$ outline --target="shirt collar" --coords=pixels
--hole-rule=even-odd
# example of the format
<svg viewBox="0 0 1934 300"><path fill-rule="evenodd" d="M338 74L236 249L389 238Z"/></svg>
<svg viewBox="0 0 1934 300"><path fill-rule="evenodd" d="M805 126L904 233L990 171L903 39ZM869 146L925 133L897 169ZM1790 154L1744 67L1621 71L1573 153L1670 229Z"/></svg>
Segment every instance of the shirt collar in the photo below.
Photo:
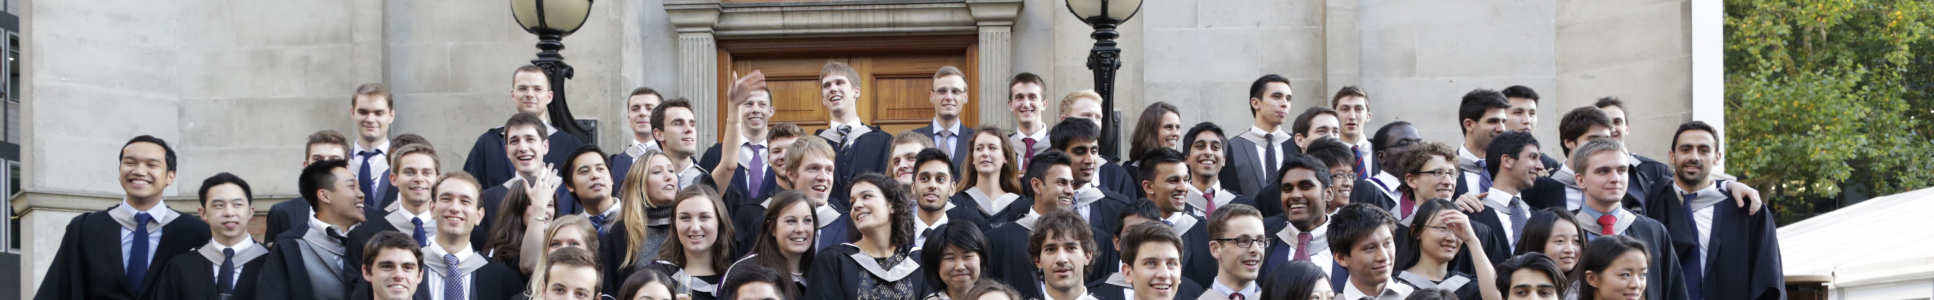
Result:
<svg viewBox="0 0 1934 300"><path fill-rule="evenodd" d="M373 145L375 148L365 147L358 138L354 143L353 150L350 154L353 156L364 151L374 151L386 154L392 142L386 139L383 142Z"/></svg>
<svg viewBox="0 0 1934 300"><path fill-rule="evenodd" d="M1366 298L1375 299L1400 299L1409 291L1407 286L1394 282L1394 280L1385 282L1383 290L1379 291L1374 297L1368 293L1359 289L1355 284L1345 283L1345 292L1342 299L1362 299Z"/></svg>
<svg viewBox="0 0 1934 300"><path fill-rule="evenodd" d="M1499 190L1493 189L1490 193L1486 193L1486 197L1482 199L1483 204L1492 208L1497 209L1502 212L1507 209L1513 200L1519 196L1516 194L1507 194Z"/></svg>
<svg viewBox="0 0 1934 300"><path fill-rule="evenodd" d="M599 214L607 218L608 222L615 221L621 210L622 206L622 202L614 198L606 199L612 202L605 211ZM587 217L592 216L590 211L586 211L582 213Z"/></svg>
<svg viewBox="0 0 1934 300"><path fill-rule="evenodd" d="M933 229L946 224L949 222L949 218L945 212L952 209L955 206L951 203L947 203L946 207L942 211L939 219L938 219L932 224L926 224L925 221L918 217L917 216L913 218L916 233L929 229Z"/></svg>
<svg viewBox="0 0 1934 300"><path fill-rule="evenodd" d="M169 208L165 201L157 201L155 205L146 210L135 210L125 196L122 202L116 209L121 214L125 215L126 220L122 225L127 228L132 228L136 227L134 223L134 216L140 213L149 213L152 223L164 226L179 216L179 213ZM149 229L154 230L158 231L158 229Z"/></svg>
<svg viewBox="0 0 1934 300"><path fill-rule="evenodd" d="M1218 280L1212 284L1212 289L1225 295L1242 294L1246 296L1252 296L1260 294L1260 287L1252 281L1245 284L1243 288L1238 289L1229 287L1223 284Z"/></svg>
<svg viewBox="0 0 1934 300"><path fill-rule="evenodd" d="M1267 142L1273 143L1282 143L1279 141L1287 141L1291 137L1279 128L1272 131L1253 126L1249 131L1244 133L1246 135L1251 135L1256 140L1263 140L1264 134L1272 134L1272 139Z"/></svg>
<svg viewBox="0 0 1934 300"><path fill-rule="evenodd" d="M961 121L957 119L952 123L950 125L943 128L939 120L935 117L930 123L931 128L935 129L935 134L937 134L941 131L951 132L957 137L961 134L960 127L961 125Z"/></svg>
<svg viewBox="0 0 1934 300"><path fill-rule="evenodd" d="M455 254L459 261L468 261L477 255L473 246L464 248L454 252L448 251L446 246L440 244L439 242L432 240L429 245L423 248L432 256L423 258L426 260L435 259L440 260L446 254Z"/></svg>
<svg viewBox="0 0 1934 300"><path fill-rule="evenodd" d="M253 240L252 234L245 234L240 243L233 245L225 245L216 240L211 239L208 245L214 248L216 252L222 252L222 250L233 249L235 253L240 253L250 249L259 245Z"/></svg>

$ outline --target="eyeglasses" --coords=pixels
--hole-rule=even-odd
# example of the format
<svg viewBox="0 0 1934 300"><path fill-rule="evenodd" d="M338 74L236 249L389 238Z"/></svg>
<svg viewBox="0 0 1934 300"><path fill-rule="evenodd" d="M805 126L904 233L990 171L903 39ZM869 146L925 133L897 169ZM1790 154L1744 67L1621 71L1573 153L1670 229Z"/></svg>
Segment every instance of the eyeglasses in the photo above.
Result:
<svg viewBox="0 0 1934 300"><path fill-rule="evenodd" d="M1413 175L1430 175L1442 177L1454 177L1457 173L1457 171L1453 169L1439 169L1436 170L1412 172Z"/></svg>
<svg viewBox="0 0 1934 300"><path fill-rule="evenodd" d="M1350 182L1354 182L1356 180L1357 174L1355 171L1343 171L1341 172L1333 172L1331 175L1333 183L1341 183L1346 181Z"/></svg>
<svg viewBox="0 0 1934 300"><path fill-rule="evenodd" d="M1224 243L1231 243L1238 248L1267 248L1267 238L1243 237L1238 237L1236 238L1229 238L1211 239L1214 241Z"/></svg>

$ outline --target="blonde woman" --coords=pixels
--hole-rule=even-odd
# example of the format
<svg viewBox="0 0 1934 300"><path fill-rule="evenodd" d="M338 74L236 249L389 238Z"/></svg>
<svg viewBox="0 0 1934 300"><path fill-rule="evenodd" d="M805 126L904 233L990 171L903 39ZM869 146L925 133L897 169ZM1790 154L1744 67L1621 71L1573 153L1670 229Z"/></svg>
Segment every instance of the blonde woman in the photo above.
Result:
<svg viewBox="0 0 1934 300"><path fill-rule="evenodd" d="M619 220L602 239L601 243L608 246L598 249L602 271L607 274L630 274L656 259L661 247L670 235L674 198L678 191L676 172L669 156L657 150L649 150L638 157L636 162L627 171L624 181L620 183L621 214ZM604 286L614 288L622 284L623 276L607 276Z"/></svg>

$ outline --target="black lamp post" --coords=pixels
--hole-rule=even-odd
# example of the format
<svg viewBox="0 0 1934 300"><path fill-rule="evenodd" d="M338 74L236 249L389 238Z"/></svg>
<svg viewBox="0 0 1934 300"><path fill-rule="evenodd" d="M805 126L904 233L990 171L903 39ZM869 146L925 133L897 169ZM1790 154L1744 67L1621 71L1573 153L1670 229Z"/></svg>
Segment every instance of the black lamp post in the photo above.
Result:
<svg viewBox="0 0 1934 300"><path fill-rule="evenodd" d="M547 106L550 122L560 130L573 134L579 139L595 144L594 136L583 125L578 123L569 110L566 99L565 82L574 75L573 67L565 63L559 51L565 47L560 39L577 31L586 21L593 0L510 0L513 16L520 26L528 32L538 36L539 41L535 46L540 50L531 63L545 70L553 95L553 101Z"/></svg>
<svg viewBox="0 0 1934 300"><path fill-rule="evenodd" d="M1104 155L1113 156L1119 154L1120 144L1118 135L1119 125L1118 114L1115 110L1113 93L1115 72L1121 67L1120 54L1121 50L1113 40L1120 36L1115 30L1118 25L1133 17L1139 10L1143 0L1067 0L1067 7L1076 17L1094 27L1096 31L1090 36L1097 41L1087 61L1087 67L1094 72L1096 92L1102 96L1102 109L1103 113L1102 128L1099 144Z"/></svg>

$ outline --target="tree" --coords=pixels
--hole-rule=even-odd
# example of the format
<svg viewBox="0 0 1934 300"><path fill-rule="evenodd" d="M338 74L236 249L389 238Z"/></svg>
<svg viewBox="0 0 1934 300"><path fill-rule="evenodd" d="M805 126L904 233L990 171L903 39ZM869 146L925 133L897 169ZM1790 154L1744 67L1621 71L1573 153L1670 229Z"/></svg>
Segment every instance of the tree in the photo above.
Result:
<svg viewBox="0 0 1934 300"><path fill-rule="evenodd" d="M1889 194L1931 185L1934 177L1934 125L1934 42L1929 32L1934 23L1934 4L1924 1L1793 0L1727 0L1725 6L1726 104L1729 124L1727 150L1728 169L1766 192L1782 224L1806 218L1864 194Z"/></svg>

